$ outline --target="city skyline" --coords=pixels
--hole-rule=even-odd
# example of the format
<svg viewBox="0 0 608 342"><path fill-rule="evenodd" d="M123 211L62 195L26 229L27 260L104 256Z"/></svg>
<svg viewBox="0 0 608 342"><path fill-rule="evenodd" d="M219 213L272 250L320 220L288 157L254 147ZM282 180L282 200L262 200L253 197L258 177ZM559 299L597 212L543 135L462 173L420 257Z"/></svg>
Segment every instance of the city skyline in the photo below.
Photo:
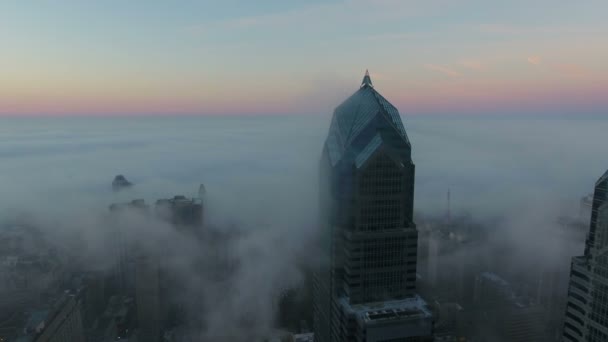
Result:
<svg viewBox="0 0 608 342"><path fill-rule="evenodd" d="M598 185L592 202L587 194L596 169L605 167L597 140L606 130L607 120L456 117L433 118L404 115L382 95L383 79L376 83L366 71L361 82L351 87L352 95L337 105L332 118L308 116L71 118L2 119L3 195L1 199L0 252L0 340L41 342L46 336L63 336L68 341L136 340L178 342L193 340L310 342L353 341L383 342L410 341L561 341L561 336L605 335L594 327L597 312L605 314L595 280L591 292L575 281L568 292L569 258L583 250L588 214L592 217L587 245L595 252L606 228L606 205L599 209ZM582 270L573 258L572 280L595 270L601 276L604 262L592 252L591 268ZM566 305L582 300L585 305L573 307L582 318Z"/></svg>
<svg viewBox="0 0 608 342"><path fill-rule="evenodd" d="M544 0L501 4L482 2L364 0L298 2L292 1L267 1L252 3L234 0L221 2L184 1L178 4L155 1L87 3L73 1L25 3L9 1L0 5L0 35L3 51L0 67L0 116L119 115L152 115L195 114L208 115L329 114L338 101L348 95L364 70L369 69L374 80L382 81L381 90L404 115L431 114L541 114L604 114L608 103L601 90L608 88L608 70L603 63L608 51L603 41L608 29L603 17L608 5L600 1L558 4Z"/></svg>

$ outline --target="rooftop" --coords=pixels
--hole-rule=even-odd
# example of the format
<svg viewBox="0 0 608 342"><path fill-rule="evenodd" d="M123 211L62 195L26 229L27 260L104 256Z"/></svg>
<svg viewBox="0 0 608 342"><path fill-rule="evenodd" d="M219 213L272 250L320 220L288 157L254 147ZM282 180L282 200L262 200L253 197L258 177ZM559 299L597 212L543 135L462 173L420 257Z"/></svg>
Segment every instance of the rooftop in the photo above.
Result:
<svg viewBox="0 0 608 342"><path fill-rule="evenodd" d="M385 130L395 132L409 146L409 141L398 110L375 90L367 70L360 88L335 109L331 124L330 131L326 143L332 164L336 165L342 158L345 152L354 145L358 145L354 154L363 153L367 155L355 157L358 165L362 164L382 143L387 137L382 134L371 136L365 133L368 127L373 127L376 132L381 125ZM356 141L360 136L364 136L357 144Z"/></svg>
<svg viewBox="0 0 608 342"><path fill-rule="evenodd" d="M430 318L432 315L425 301L420 296L416 295L414 297L398 300L391 300L380 302L367 303L363 304L349 305L349 297L341 297L340 300L341 305L349 310L356 315L362 320L366 322L388 321L395 320L422 318Z"/></svg>

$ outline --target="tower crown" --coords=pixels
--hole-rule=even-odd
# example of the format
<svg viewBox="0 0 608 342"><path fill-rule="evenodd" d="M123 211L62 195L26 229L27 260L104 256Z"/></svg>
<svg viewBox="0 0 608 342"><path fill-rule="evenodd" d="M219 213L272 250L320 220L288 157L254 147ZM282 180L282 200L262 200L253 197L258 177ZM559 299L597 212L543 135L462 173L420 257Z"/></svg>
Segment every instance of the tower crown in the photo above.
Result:
<svg viewBox="0 0 608 342"><path fill-rule="evenodd" d="M398 110L373 87L369 71L366 70L360 88L337 107L334 112L327 142L331 161L334 166L347 154L355 155L367 145L371 143L369 150L374 150L373 146L379 147L386 138L389 131L395 134L397 139L402 141L409 148L409 141ZM381 132L385 132L380 136L373 138Z"/></svg>
<svg viewBox="0 0 608 342"><path fill-rule="evenodd" d="M368 71L369 70L366 70L361 86L361 87L365 87L368 86L373 88L373 86L370 75Z"/></svg>

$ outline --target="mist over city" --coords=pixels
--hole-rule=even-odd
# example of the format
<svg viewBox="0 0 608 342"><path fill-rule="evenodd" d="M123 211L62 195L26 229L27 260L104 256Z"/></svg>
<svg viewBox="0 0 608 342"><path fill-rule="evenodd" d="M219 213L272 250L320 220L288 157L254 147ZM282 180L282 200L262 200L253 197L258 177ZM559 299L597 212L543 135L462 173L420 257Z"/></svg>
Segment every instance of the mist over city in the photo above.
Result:
<svg viewBox="0 0 608 342"><path fill-rule="evenodd" d="M493 3L482 1L315 0L307 2L271 0L90 2L45 0L36 3L10 2L0 5L0 342L465 342L608 342L608 165L602 141L608 129L605 2L557 3L546 0Z"/></svg>
<svg viewBox="0 0 608 342"><path fill-rule="evenodd" d="M9 119L3 128L2 167L2 213L4 226L32 225L49 246L63 252L68 270L111 270L117 261L115 234L119 231L127 241L141 244L153 254L162 253L185 289L177 295L188 302L191 318L201 325L196 334L234 335L235 340L271 335L279 327L279 301L282 291L306 286L306 269L316 262L314 242L318 237L318 162L324 136L328 130L329 114L308 117L154 118L145 122L129 117L116 126L113 119L93 118L94 128L84 129L90 123L78 118L43 119L44 125L32 124L31 119ZM450 210L454 220L479 231L474 245L442 255L440 263L457 261L472 274L498 268L507 275L534 279L545 270L568 272L568 257L583 252L585 232L573 236L559 233L562 219L589 221L579 215L579 200L593 189L593 169L601 171L601 147L594 142L608 126L604 120L537 119L427 118L402 116L414 150L413 159L417 166L415 216L420 231L445 224L448 207L446 195L450 190ZM109 205L143 198L148 204L177 195L196 198L200 184L205 184L204 231L233 235L219 247L214 240L199 240L178 232L166 222L131 214L117 225L108 221ZM225 278L215 276L214 248L218 248L229 264L238 265L237 270ZM112 179L122 173L134 185L118 192L112 190ZM194 304L187 298L196 297L196 290L201 288L207 301ZM228 322L246 319L254 321L238 330ZM581 130L588 132L588 138L574 139ZM559 285L565 298L566 278ZM309 314L301 312L299 321L309 319ZM426 265L418 264L423 273Z"/></svg>

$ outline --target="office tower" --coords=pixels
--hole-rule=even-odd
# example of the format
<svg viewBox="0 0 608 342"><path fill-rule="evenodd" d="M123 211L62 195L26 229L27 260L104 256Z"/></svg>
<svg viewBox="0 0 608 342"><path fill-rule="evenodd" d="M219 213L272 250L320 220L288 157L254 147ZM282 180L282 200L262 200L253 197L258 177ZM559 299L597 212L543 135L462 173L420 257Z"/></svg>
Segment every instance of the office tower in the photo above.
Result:
<svg viewBox="0 0 608 342"><path fill-rule="evenodd" d="M113 296L109 298L107 305L104 310L100 315L94 327L92 338L88 339L87 342L108 341L133 341L134 331L133 327L135 312L134 303L132 298L123 296ZM134 338L136 340L142 340Z"/></svg>
<svg viewBox="0 0 608 342"><path fill-rule="evenodd" d="M586 241L584 255L572 258L568 296L564 323L563 340L568 342L573 341L580 341L591 342L608 341L608 203L607 199L608 181L608 170L596 183L593 198L589 231Z"/></svg>
<svg viewBox="0 0 608 342"><path fill-rule="evenodd" d="M432 309L435 321L434 330L434 342L445 341L466 341L467 331L468 333L469 315L460 304L453 302L443 302L436 300L432 303Z"/></svg>
<svg viewBox="0 0 608 342"><path fill-rule="evenodd" d="M134 183L129 182L124 175L116 175L112 183L112 188L115 192L132 187Z"/></svg>
<svg viewBox="0 0 608 342"><path fill-rule="evenodd" d="M149 207L143 199L136 199L126 203L113 203L109 208L111 214L112 224L114 229L111 240L112 255L116 256L117 260L112 270L112 283L115 293L133 295L135 290L135 259L133 238L128 238L129 232L125 231L126 227L125 222L125 216L130 216L134 217L138 216L145 217L149 214Z"/></svg>
<svg viewBox="0 0 608 342"><path fill-rule="evenodd" d="M508 282L496 274L488 272L483 272L475 278L474 293L474 311L473 328L476 332L477 338L481 341L489 340L499 342L514 342L545 341L549 339L546 325L548 314L546 309L523 291L518 291Z"/></svg>
<svg viewBox="0 0 608 342"><path fill-rule="evenodd" d="M157 217L173 224L178 230L191 232L197 234L199 234L203 219L203 205L201 199L188 199L185 197L180 195L170 199L161 199L157 200L155 210Z"/></svg>
<svg viewBox="0 0 608 342"><path fill-rule="evenodd" d="M133 291L123 291L127 293L134 292L137 310L137 320L139 328L139 336L141 340L153 342L160 340L162 325L162 319L160 281L160 263L158 251L144 247L143 241L130 242L124 241L124 237L119 234L119 244L121 245L120 262L122 273L125 273L122 277L126 279L127 289L133 288ZM113 204L109 209L116 214L140 215L144 219L150 214L149 207L143 200L139 199L126 204ZM125 218L117 216L118 220Z"/></svg>
<svg viewBox="0 0 608 342"><path fill-rule="evenodd" d="M48 313L40 317L32 332L30 341L39 342L57 342L80 341L84 341L84 333L82 324L81 309L81 300L78 294L64 293L59 299Z"/></svg>
<svg viewBox="0 0 608 342"><path fill-rule="evenodd" d="M352 341L423 341L432 335L432 316L426 304L416 293L417 230L413 220L414 165L411 159L411 146L397 109L374 89L370 76L366 71L361 88L335 109L328 136L323 149L320 173L322 237L320 243L322 256L315 275L314 286L314 320L315 340L319 342Z"/></svg>
<svg viewBox="0 0 608 342"><path fill-rule="evenodd" d="M135 277L136 281L136 296L137 316L139 331L139 339L143 341L147 341L151 342L160 341L163 323L162 316L160 278L160 264L158 258L153 255L140 253L137 258Z"/></svg>

